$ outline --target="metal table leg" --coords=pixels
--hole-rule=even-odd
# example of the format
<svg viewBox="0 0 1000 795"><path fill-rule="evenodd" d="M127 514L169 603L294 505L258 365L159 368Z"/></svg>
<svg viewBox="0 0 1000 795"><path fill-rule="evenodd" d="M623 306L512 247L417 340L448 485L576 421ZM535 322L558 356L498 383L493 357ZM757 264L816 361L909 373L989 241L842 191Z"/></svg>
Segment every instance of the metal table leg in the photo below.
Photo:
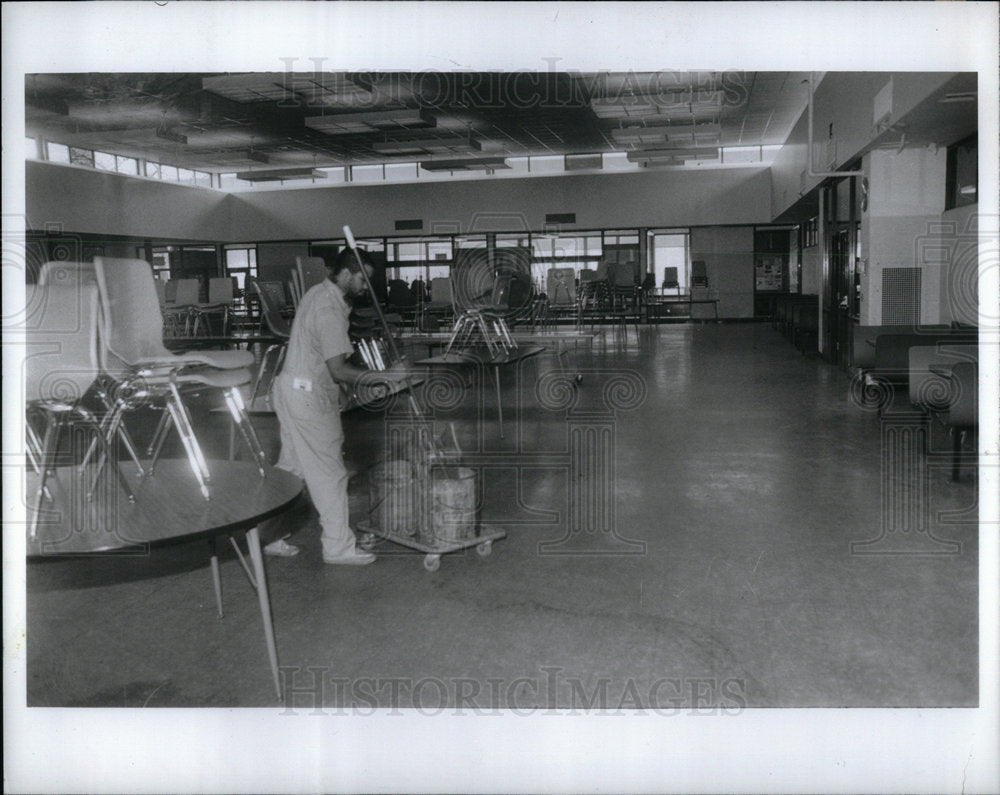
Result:
<svg viewBox="0 0 1000 795"><path fill-rule="evenodd" d="M247 543L253 566L255 583L264 627L265 638L277 696L280 701L282 695L279 675L277 654L272 621L266 577L259 537L259 529L255 526L248 531L246 535Z"/></svg>
<svg viewBox="0 0 1000 795"><path fill-rule="evenodd" d="M500 365L494 365L495 378L499 426L499 430L500 438L504 438L503 419L500 374Z"/></svg>

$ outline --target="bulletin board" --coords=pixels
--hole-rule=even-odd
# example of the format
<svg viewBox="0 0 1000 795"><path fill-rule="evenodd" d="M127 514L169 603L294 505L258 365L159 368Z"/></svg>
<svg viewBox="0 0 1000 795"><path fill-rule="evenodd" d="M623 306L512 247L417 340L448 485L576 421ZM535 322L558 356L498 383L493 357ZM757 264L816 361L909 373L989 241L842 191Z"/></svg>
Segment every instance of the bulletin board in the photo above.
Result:
<svg viewBox="0 0 1000 795"><path fill-rule="evenodd" d="M765 255L756 257L755 266L755 287L757 291L782 291L783 282L784 260L782 256Z"/></svg>

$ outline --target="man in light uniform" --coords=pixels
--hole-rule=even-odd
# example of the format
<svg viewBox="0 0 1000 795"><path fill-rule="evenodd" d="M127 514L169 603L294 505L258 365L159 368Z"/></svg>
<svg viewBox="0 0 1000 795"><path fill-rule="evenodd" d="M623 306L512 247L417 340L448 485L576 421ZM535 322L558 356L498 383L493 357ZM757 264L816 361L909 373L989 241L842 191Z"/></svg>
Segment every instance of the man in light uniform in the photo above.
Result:
<svg viewBox="0 0 1000 795"><path fill-rule="evenodd" d="M281 454L276 466L305 479L312 500L319 513L324 562L334 564L363 565L374 561L376 555L356 548L356 538L349 525L348 478L342 455L343 434L340 413L338 384L354 385L372 372L350 365L347 360L354 350L348 334L350 308L346 299L364 294L367 283L353 251L346 247L338 256L327 280L309 290L297 307L283 368L273 384L273 404L280 423ZM299 551L282 538L264 548L271 555L291 555ZM403 381L407 376L405 369L398 366L378 374L386 381ZM358 250L370 278L373 271L370 259L365 252Z"/></svg>

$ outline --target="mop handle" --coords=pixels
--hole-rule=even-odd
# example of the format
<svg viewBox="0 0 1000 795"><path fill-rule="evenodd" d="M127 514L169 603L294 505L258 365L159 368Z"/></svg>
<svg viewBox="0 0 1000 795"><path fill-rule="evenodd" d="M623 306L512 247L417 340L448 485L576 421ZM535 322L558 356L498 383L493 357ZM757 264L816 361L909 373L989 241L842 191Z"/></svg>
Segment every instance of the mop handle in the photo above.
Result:
<svg viewBox="0 0 1000 795"><path fill-rule="evenodd" d="M343 229L348 245L354 253L360 269L369 291L381 325L386 337L386 341L394 362L403 361L401 357L373 287L357 248L353 234L349 226L344 225Z"/></svg>
<svg viewBox="0 0 1000 795"><path fill-rule="evenodd" d="M349 226L345 225L343 231L348 245L354 253L372 298L394 361L401 363L402 359L376 296L370 279L361 260L352 231ZM411 392L408 396L411 407L418 418L423 419L424 413Z"/></svg>

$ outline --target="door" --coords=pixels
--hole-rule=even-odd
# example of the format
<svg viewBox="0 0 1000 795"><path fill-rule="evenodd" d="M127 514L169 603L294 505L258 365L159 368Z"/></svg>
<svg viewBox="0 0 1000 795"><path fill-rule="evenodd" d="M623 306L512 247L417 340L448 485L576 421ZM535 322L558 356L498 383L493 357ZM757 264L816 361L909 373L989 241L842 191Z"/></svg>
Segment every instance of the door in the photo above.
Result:
<svg viewBox="0 0 1000 795"><path fill-rule="evenodd" d="M772 317L777 296L788 291L788 281L787 277L790 255L790 227L756 229L754 235L754 316L758 319Z"/></svg>
<svg viewBox="0 0 1000 795"><path fill-rule="evenodd" d="M853 286L852 270L853 258L851 254L853 247L850 224L843 222L836 222L831 225L830 244L830 291L828 304L829 310L828 350L830 361L839 366L846 366L849 352L850 320L850 298Z"/></svg>

